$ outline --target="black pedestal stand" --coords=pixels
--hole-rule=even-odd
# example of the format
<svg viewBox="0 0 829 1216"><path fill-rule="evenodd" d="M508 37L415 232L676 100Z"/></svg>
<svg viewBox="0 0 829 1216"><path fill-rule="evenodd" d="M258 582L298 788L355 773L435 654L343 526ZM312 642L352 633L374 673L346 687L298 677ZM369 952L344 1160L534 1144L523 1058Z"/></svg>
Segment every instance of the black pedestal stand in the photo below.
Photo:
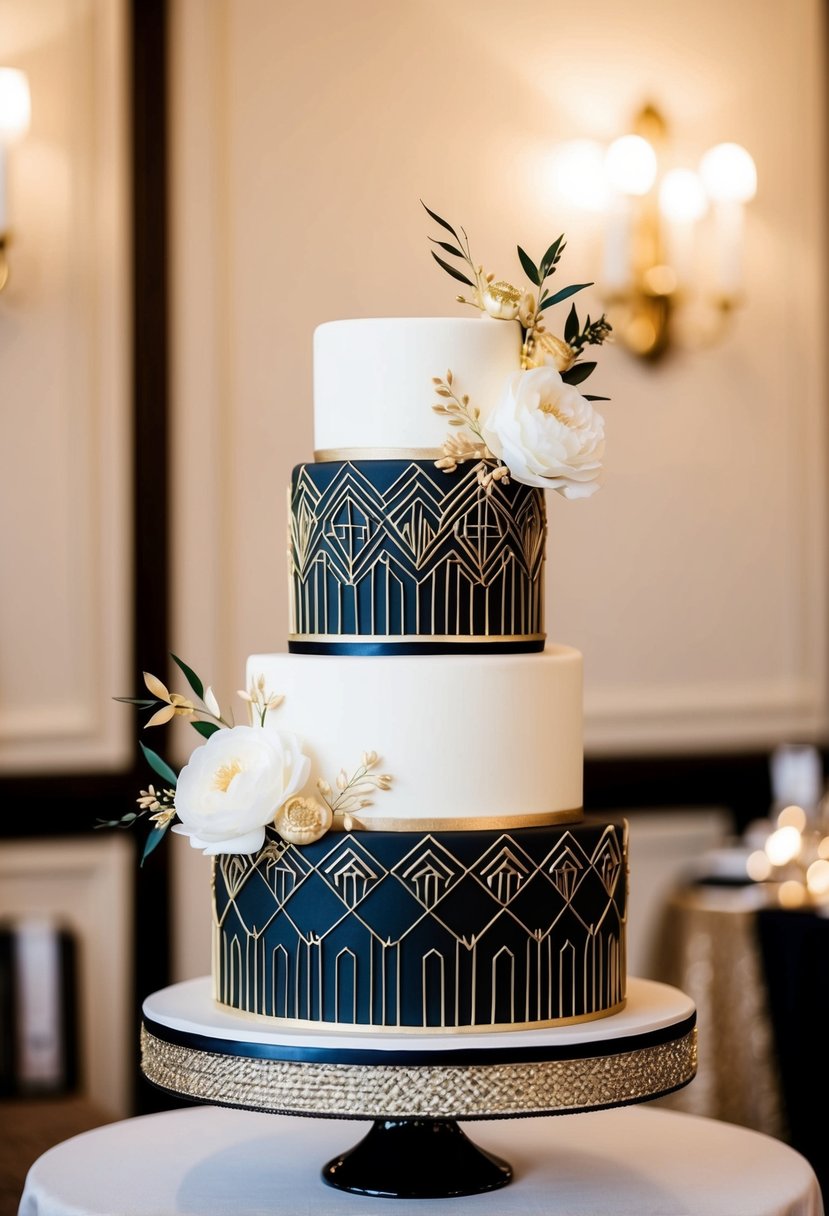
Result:
<svg viewBox="0 0 829 1216"><path fill-rule="evenodd" d="M482 1193L502 1188L512 1180L512 1170L509 1164L477 1147L454 1120L414 1119L377 1119L367 1134L355 1147L332 1160L322 1170L323 1181L330 1186L352 1193L375 1197L400 1198L449 1198Z"/></svg>

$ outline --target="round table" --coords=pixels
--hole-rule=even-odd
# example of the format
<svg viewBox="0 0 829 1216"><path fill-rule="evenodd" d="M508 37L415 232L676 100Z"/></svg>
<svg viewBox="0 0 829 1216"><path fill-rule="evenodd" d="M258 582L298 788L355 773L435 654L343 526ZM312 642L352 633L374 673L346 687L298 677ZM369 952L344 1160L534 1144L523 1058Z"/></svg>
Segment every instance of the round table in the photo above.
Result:
<svg viewBox="0 0 829 1216"><path fill-rule="evenodd" d="M318 1164L342 1147L344 1130L360 1138L367 1125L202 1106L133 1118L79 1135L44 1153L29 1171L17 1216L263 1216L370 1216L374 1211L403 1216L423 1216L432 1211L455 1216L502 1216L543 1212L545 1216L812 1216L825 1216L815 1172L801 1155L782 1142L743 1128L647 1105L552 1117L539 1117L475 1124L476 1139L487 1150L508 1156L516 1172L513 1184L494 1193L445 1200L360 1198L323 1185Z"/></svg>

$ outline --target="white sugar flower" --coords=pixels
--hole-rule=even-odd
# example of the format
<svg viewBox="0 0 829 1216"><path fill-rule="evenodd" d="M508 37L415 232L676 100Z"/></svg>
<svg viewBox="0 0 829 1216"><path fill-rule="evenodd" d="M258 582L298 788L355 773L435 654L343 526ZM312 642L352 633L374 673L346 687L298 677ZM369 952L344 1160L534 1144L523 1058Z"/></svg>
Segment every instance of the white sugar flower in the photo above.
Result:
<svg viewBox="0 0 829 1216"><path fill-rule="evenodd" d="M181 823L173 826L172 831L188 836L192 847L201 849L207 854L255 853L265 841L265 828L282 805L307 783L311 761L302 752L299 740L292 733L247 726L237 726L216 731L202 746L196 748L178 778L174 807Z"/></svg>
<svg viewBox="0 0 829 1216"><path fill-rule="evenodd" d="M514 481L558 491L566 498L588 497L599 488L604 446L604 419L572 385L567 384L553 367L544 366L514 373L510 377L500 400L483 425L483 435L491 451L507 465Z"/></svg>

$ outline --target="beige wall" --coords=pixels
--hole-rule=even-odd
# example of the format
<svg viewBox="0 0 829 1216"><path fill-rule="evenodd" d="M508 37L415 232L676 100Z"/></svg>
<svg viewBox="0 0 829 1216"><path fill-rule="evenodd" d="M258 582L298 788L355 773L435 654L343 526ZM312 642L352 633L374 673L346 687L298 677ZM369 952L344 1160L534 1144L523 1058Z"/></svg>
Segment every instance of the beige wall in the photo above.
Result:
<svg viewBox="0 0 829 1216"><path fill-rule="evenodd" d="M0 0L0 64L26 71L33 101L29 136L9 152L10 280L0 297L0 405L4 438L0 448L0 563L4 585L0 601L0 772L123 768L131 754L129 715L113 712L112 696L131 687L131 476L130 433L131 326L129 307L129 263L126 9L121 0Z"/></svg>
<svg viewBox="0 0 829 1216"><path fill-rule="evenodd" d="M826 724L825 633L825 162L823 33L819 0L796 0L782 9L777 0L700 0L693 6L656 0L594 0L583 13L553 2L321 0L314 6L265 0L174 0L172 124L176 559L174 647L221 690L238 688L247 654L286 646L285 490L291 467L312 454L311 337L315 324L336 317L452 313L452 287L430 260L420 199L467 227L481 256L507 276L516 273L514 243L538 250L565 229L567 280L596 277L599 229L557 198L550 170L556 143L582 135L607 140L624 130L642 101L655 99L670 121L678 159L694 163L708 146L727 138L747 145L757 161L760 189L747 221L747 305L720 344L644 368L618 347L603 352L595 390L609 393L607 485L587 502L550 501L549 631L584 651L588 753L766 746L781 739L824 737ZM179 885L182 914L203 942L179 962L192 973L204 962L203 860L177 852L194 886Z"/></svg>

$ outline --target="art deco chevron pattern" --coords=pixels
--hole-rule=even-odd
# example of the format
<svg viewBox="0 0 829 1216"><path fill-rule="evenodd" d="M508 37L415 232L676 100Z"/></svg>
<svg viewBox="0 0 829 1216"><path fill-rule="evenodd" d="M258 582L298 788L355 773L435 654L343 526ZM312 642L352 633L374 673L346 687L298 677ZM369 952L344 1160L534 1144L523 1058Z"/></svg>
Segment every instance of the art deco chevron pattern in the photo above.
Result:
<svg viewBox="0 0 829 1216"><path fill-rule="evenodd" d="M474 467L464 465L451 475L440 472L428 461L376 461L298 466L294 476L291 498L290 551L293 635L440 636L528 636L543 632L542 578L546 525L543 492L520 484L496 482L489 496L480 488Z"/></svg>
<svg viewBox="0 0 829 1216"><path fill-rule="evenodd" d="M295 847L273 836L258 857L229 856L218 859L215 872L215 968L220 1002L250 1012L295 1020L388 1026L447 1027L539 1023L594 1016L619 1005L624 995L624 933L627 885L626 842L622 826L606 824L504 833L490 832L429 834L331 833L313 846Z"/></svg>

